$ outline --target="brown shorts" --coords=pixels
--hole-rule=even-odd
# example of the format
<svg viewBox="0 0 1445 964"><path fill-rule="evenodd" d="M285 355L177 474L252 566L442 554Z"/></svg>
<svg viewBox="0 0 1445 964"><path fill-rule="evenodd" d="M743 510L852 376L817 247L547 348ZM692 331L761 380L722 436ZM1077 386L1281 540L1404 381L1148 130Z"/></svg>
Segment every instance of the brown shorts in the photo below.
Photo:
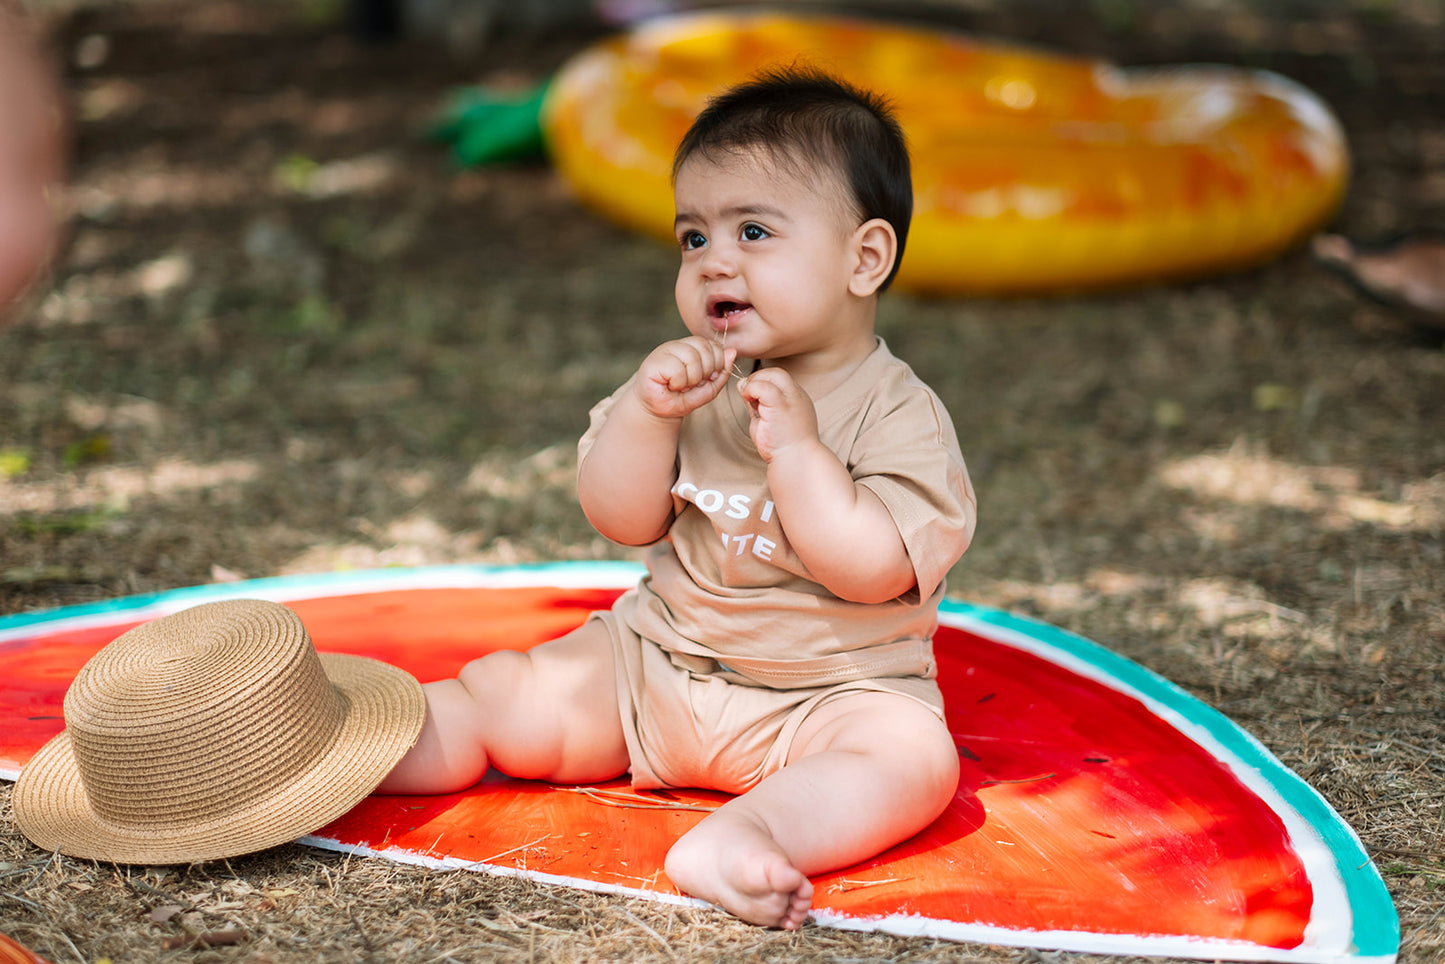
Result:
<svg viewBox="0 0 1445 964"><path fill-rule="evenodd" d="M829 701L861 691L891 692L914 699L943 719L943 699L935 680L920 677L872 678L813 687L778 689L735 682L721 676L695 672L677 664L658 644L638 636L616 612L599 612L592 615L608 626L613 643L619 713L629 754L632 784L635 788L686 787L715 789L732 793L743 793L786 764L795 732L812 711Z"/></svg>

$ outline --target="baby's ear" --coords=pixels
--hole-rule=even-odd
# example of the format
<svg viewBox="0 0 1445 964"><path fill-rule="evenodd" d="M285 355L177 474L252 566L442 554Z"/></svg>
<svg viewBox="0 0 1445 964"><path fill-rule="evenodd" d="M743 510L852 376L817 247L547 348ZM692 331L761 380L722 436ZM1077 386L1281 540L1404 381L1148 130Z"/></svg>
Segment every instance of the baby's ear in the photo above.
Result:
<svg viewBox="0 0 1445 964"><path fill-rule="evenodd" d="M890 273L897 254L897 238L892 225L879 217L865 222L857 228L853 236L853 247L857 260L849 282L849 292L859 297L867 297L876 293Z"/></svg>

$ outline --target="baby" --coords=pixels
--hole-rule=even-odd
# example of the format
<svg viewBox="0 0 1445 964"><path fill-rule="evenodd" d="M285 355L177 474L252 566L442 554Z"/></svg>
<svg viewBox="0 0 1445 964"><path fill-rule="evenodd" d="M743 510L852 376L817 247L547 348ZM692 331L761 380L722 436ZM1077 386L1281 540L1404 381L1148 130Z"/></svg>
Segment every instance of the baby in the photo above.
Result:
<svg viewBox="0 0 1445 964"><path fill-rule="evenodd" d="M901 130L879 99L824 74L789 69L765 74L714 99L685 136L674 162L675 231L681 257L675 300L690 336L660 344L625 384L594 408L579 450L579 502L599 533L623 545L647 546L647 575L636 589L571 633L526 652L500 651L472 661L453 679L427 685L428 714L420 740L378 791L433 794L467 788L493 767L512 776L568 783L601 781L629 772L635 788L705 787L737 794L675 842L665 872L680 889L754 923L795 930L809 914L812 875L868 858L926 827L957 791L958 755L943 716L931 645L944 578L972 537L975 500L950 419L940 401L874 334L877 300L896 273L913 209L909 159Z"/></svg>

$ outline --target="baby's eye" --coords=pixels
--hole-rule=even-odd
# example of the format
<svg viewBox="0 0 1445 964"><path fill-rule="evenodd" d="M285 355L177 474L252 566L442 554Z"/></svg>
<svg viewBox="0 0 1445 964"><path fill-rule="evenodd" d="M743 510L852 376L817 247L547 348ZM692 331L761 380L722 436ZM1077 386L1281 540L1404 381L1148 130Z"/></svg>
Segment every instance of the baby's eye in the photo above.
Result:
<svg viewBox="0 0 1445 964"><path fill-rule="evenodd" d="M747 223L742 228L740 234L742 239L746 241L757 241L762 240L770 236L768 231L760 225L753 223Z"/></svg>
<svg viewBox="0 0 1445 964"><path fill-rule="evenodd" d="M695 250L703 247L707 244L707 240L703 235L696 231L686 231L680 237L679 242L680 246L684 251L691 250Z"/></svg>

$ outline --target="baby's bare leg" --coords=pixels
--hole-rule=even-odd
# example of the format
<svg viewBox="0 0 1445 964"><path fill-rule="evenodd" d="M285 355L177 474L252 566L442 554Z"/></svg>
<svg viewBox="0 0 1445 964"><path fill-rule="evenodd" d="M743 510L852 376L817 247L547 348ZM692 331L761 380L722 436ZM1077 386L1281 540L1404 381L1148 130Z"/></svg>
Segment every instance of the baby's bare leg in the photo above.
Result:
<svg viewBox="0 0 1445 964"><path fill-rule="evenodd" d="M802 926L811 902L812 886L807 877L869 858L923 829L941 813L957 790L958 754L946 726L920 703L892 693L862 692L824 704L805 721L794 741L787 765L750 791L713 812L679 840L667 855L666 872L679 888L753 923L792 929Z"/></svg>
<svg viewBox="0 0 1445 964"><path fill-rule="evenodd" d="M608 629L598 620L590 620L576 631L526 652L498 651L468 663L456 678L426 684L427 715L419 740L377 789L382 793L444 793L463 789L479 781L491 766L516 777L568 783L611 779L626 771L629 762L618 713L612 647Z"/></svg>

